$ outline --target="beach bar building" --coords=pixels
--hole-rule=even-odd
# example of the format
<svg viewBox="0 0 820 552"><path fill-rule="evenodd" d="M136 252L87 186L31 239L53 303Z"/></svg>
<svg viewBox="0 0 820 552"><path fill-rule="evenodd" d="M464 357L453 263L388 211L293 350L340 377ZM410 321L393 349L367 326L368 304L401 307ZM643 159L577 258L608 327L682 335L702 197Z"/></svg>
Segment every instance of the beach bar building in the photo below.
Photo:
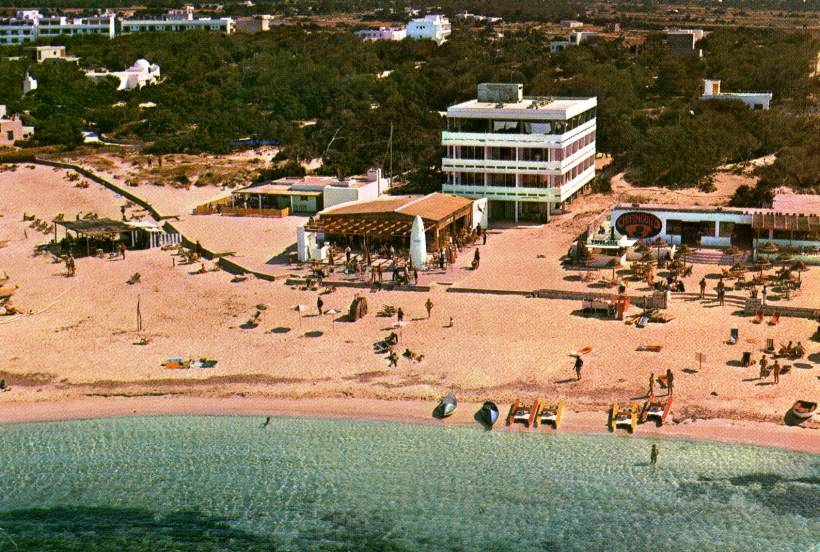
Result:
<svg viewBox="0 0 820 552"><path fill-rule="evenodd" d="M413 223L417 216L421 217L424 227L427 248L431 251L438 250L447 244L450 238L459 235L463 230L471 231L481 218L475 211L474 203L471 199L440 193L434 193L424 196L398 196L384 197L373 201L343 204L325 210L312 217L304 227L297 230L297 241L321 240L372 246L378 244L387 243L408 247Z"/></svg>
<svg viewBox="0 0 820 552"><path fill-rule="evenodd" d="M551 212L569 200L595 177L597 98L524 97L522 83L483 83L478 85L477 99L451 106L447 111L447 127L442 133L442 144L446 151L441 168L446 177L442 191L475 199L484 198L489 199L489 218L548 222Z"/></svg>
<svg viewBox="0 0 820 552"><path fill-rule="evenodd" d="M293 214L313 214L337 204L376 199L389 188L390 180L383 176L381 169L375 168L362 175L357 175L342 179L328 176L285 177L273 181L250 186L233 191L229 199L213 202L197 208L197 214L208 214L217 210L223 215L236 216L281 217Z"/></svg>
<svg viewBox="0 0 820 552"><path fill-rule="evenodd" d="M677 205L633 204L618 204L611 211L611 223L618 235L633 239L653 240L659 236L670 244L685 244L691 247L718 248L738 247L742 249L756 249L760 243L770 241L778 245L805 250L807 255L820 254L820 196L785 193L775 194L771 208L706 207Z"/></svg>
<svg viewBox="0 0 820 552"><path fill-rule="evenodd" d="M179 243L179 234L175 232L167 232L159 225L151 222L141 221L121 221L105 218L95 219L63 220L54 220L54 240L61 248L61 254L71 253L76 256L97 254L115 251L121 242L127 249L147 249L169 244ZM58 241L58 227L63 228L64 232L63 238Z"/></svg>

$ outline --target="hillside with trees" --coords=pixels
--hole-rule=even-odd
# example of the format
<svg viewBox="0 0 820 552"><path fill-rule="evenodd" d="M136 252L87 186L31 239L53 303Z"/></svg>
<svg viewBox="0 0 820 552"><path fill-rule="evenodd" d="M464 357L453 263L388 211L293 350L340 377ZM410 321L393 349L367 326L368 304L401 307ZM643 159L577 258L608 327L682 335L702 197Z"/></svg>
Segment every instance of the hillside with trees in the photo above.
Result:
<svg viewBox="0 0 820 552"><path fill-rule="evenodd" d="M818 81L809 78L809 64L820 45L807 34L727 30L714 31L703 43L705 60L676 56L654 35L639 49L627 49L612 41L592 41L550 57L547 36L539 31L508 32L497 40L488 28L477 32L457 32L440 48L429 42L361 42L348 30L323 29L313 26L284 26L267 33L222 36L214 33L135 34L111 39L89 36L61 40L85 67L128 68L137 58L146 58L162 67L163 83L130 92L116 91L113 83L92 83L74 64L0 60L0 102L21 113L37 128L33 144L71 147L81 142L81 129L95 130L112 138L138 140L147 152L226 152L237 139L276 140L284 146L279 161L323 158L322 172L348 174L385 163L392 127L394 172L431 189L439 185L440 133L446 121L438 114L454 103L472 98L480 81L522 81L528 95L594 95L598 97L598 150L614 155L616 166L637 184L674 187L709 186L709 177L717 166L783 151L778 163L765 174L766 183L789 182L808 189L818 183L803 156L817 150L818 119L809 115L818 98ZM735 102L705 102L698 99L704 77L721 78L726 89L769 88L776 94L771 112L754 112ZM21 99L22 80L27 69L40 81L39 89ZM7 53L27 55L25 48L6 48ZM154 102L155 108L139 108L144 102Z"/></svg>

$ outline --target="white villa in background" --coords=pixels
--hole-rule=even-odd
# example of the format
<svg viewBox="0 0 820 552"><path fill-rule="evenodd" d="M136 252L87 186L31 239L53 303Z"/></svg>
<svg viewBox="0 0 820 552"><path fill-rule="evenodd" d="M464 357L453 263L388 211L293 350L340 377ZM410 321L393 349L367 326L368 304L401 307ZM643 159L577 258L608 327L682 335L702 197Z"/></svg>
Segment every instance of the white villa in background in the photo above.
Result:
<svg viewBox="0 0 820 552"><path fill-rule="evenodd" d="M550 53L553 54L557 53L570 46L577 46L589 39L597 36L597 32L585 31L573 31L570 32L567 40L556 40L550 42Z"/></svg>
<svg viewBox="0 0 820 552"><path fill-rule="evenodd" d="M20 117L15 115L8 117L7 113L7 109L5 105L0 105L0 147L10 147L14 145L16 141L25 139L32 136L34 132L34 127L28 126L24 126Z"/></svg>
<svg viewBox="0 0 820 552"><path fill-rule="evenodd" d="M455 18L459 19L465 22L486 23L492 24L497 23L502 21L502 17L496 17L484 16L467 12L455 14Z"/></svg>
<svg viewBox="0 0 820 552"><path fill-rule="evenodd" d="M129 68L123 71L114 72L110 72L106 70L100 71L92 71L86 72L86 76L93 80L101 79L111 77L119 79L117 90L130 90L143 87L147 85L153 85L158 84L161 74L160 67L144 59L139 59Z"/></svg>
<svg viewBox="0 0 820 552"><path fill-rule="evenodd" d="M407 37L407 30L403 27L380 27L377 29L366 29L355 32L357 35L364 40L376 40L401 41Z"/></svg>
<svg viewBox="0 0 820 552"><path fill-rule="evenodd" d="M79 62L79 57L75 56L66 56L66 46L41 46L33 47L32 49L34 53L33 56L34 60L38 63L43 63L50 60L57 60L75 62Z"/></svg>
<svg viewBox="0 0 820 552"><path fill-rule="evenodd" d="M62 16L43 16L38 10L22 10L17 12L13 18L0 19L0 45L10 45L36 41L43 38L89 34L103 34L112 39L115 35L115 14L110 14L81 18L77 18Z"/></svg>
<svg viewBox="0 0 820 552"><path fill-rule="evenodd" d="M37 80L28 73L26 73L23 83L23 97L32 91L37 89L38 85Z"/></svg>
<svg viewBox="0 0 820 552"><path fill-rule="evenodd" d="M474 198L487 198L489 202L489 219L503 219L548 221L551 212L573 196L595 177L597 98L523 97L523 84L507 83L485 83L478 85L478 98L452 106L447 110L447 129L442 132L442 144L447 150L442 162L442 170L446 175L443 192Z"/></svg>
<svg viewBox="0 0 820 552"><path fill-rule="evenodd" d="M451 34L451 24L446 16L435 14L433 15L428 15L423 18L411 20L407 26L407 37L415 39L429 39L434 41L439 45L446 41L447 37Z"/></svg>
<svg viewBox="0 0 820 552"><path fill-rule="evenodd" d="M702 29L668 29L665 31L666 37L666 41L674 53L678 55L696 55L699 57L703 57L702 49L697 48L697 44L708 34Z"/></svg>
<svg viewBox="0 0 820 552"><path fill-rule="evenodd" d="M230 35L236 30L234 19L230 18L194 18L194 6L187 5L181 10L170 10L162 19L123 19L121 23L122 34L137 32L202 30L223 32Z"/></svg>
<svg viewBox="0 0 820 552"><path fill-rule="evenodd" d="M704 79L704 92L700 99L707 100L737 100L744 103L754 110L768 110L773 94L767 91L755 92L721 92L721 80L716 80Z"/></svg>
<svg viewBox="0 0 820 552"><path fill-rule="evenodd" d="M583 22L576 20L561 20L559 24L562 28L576 29L583 28L584 24Z"/></svg>

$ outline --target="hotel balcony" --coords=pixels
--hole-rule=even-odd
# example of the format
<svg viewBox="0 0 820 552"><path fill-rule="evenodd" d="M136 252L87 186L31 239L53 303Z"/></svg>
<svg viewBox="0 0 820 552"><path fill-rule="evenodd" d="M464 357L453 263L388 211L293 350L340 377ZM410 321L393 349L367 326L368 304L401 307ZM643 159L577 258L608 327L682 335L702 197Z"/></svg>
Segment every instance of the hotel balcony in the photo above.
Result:
<svg viewBox="0 0 820 552"><path fill-rule="evenodd" d="M442 131L442 146L456 146L523 147L527 148L542 147L546 144L560 145L565 142L588 133L596 128L596 119L593 119L564 134L516 134L481 132Z"/></svg>
<svg viewBox="0 0 820 552"><path fill-rule="evenodd" d="M448 158L442 158L442 172L449 172L525 174L542 175L560 175L572 169L576 164L594 154L597 144L593 142L571 155L560 161L534 161L512 160L476 159Z"/></svg>
<svg viewBox="0 0 820 552"><path fill-rule="evenodd" d="M591 181L595 174L594 165L560 187L548 187L544 188L468 185L445 183L442 187L442 192L474 198L487 198L491 200L510 201L527 201L538 202L561 203L577 192L582 186Z"/></svg>

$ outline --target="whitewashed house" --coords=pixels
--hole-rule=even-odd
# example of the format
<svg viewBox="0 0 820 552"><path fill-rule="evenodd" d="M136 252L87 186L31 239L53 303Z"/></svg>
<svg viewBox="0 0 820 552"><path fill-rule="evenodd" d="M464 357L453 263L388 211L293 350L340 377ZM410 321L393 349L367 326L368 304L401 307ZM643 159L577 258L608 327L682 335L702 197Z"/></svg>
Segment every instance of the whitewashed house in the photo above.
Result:
<svg viewBox="0 0 820 552"><path fill-rule="evenodd" d="M446 16L436 14L432 15L428 15L423 18L411 20L407 26L407 36L414 39L429 39L434 41L439 45L446 41L447 37L451 34L451 25L449 20Z"/></svg>
<svg viewBox="0 0 820 552"><path fill-rule="evenodd" d="M153 85L158 84L161 76L161 71L159 66L144 59L138 59L134 65L123 71L111 72L106 70L100 71L90 71L86 73L87 77L93 80L111 77L119 79L118 90L129 90L141 88L147 85Z"/></svg>
<svg viewBox="0 0 820 552"><path fill-rule="evenodd" d="M704 92L700 99L707 100L737 100L744 103L754 110L768 110L773 94L767 91L751 92L721 92L721 80L716 80L704 79Z"/></svg>

